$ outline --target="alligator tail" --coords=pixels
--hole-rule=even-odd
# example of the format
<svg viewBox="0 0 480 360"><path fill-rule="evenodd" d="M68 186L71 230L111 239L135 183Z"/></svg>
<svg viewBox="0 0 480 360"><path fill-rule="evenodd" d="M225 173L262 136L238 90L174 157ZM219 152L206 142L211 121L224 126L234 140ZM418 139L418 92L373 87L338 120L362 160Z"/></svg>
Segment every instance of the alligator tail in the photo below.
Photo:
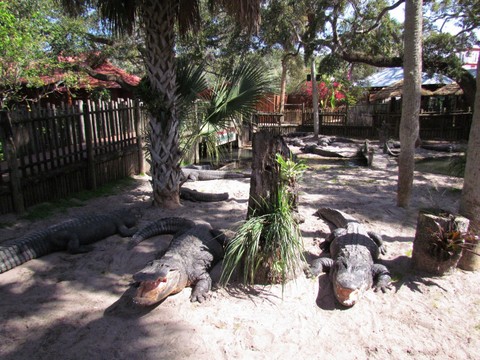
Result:
<svg viewBox="0 0 480 360"><path fill-rule="evenodd" d="M48 234L44 232L37 232L39 233L34 233L22 239L20 239L8 245L0 246L0 273L5 272L32 259L37 258L52 252L53 250L51 245L47 238Z"/></svg>
<svg viewBox="0 0 480 360"><path fill-rule="evenodd" d="M185 218L175 217L167 217L169 218L164 218L151 222L136 232L128 244L128 250L134 247L144 240L157 235L168 234L174 234L180 231L188 229L196 225L194 221Z"/></svg>

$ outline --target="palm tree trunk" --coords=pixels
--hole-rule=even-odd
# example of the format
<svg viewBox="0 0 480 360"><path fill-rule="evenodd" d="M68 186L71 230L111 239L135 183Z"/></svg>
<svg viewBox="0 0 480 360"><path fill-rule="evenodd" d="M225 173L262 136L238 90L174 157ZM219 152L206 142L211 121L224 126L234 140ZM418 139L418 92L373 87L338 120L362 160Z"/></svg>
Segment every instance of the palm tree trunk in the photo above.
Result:
<svg viewBox="0 0 480 360"><path fill-rule="evenodd" d="M180 169L179 164L180 159L179 142L179 121L177 113L176 73L175 62L175 18L178 1L168 0L164 1L144 1L142 11L146 36L146 51L145 58L146 70L152 92L152 99L144 99L150 102L147 106L149 113L151 168L154 205L170 208L179 206Z"/></svg>
<svg viewBox="0 0 480 360"><path fill-rule="evenodd" d="M400 208L409 206L413 184L415 144L419 134L419 117L421 94L422 42L422 0L407 0L405 12L404 75L404 83L402 105L402 112L400 126L400 134L401 152L399 157L397 199L397 204Z"/></svg>

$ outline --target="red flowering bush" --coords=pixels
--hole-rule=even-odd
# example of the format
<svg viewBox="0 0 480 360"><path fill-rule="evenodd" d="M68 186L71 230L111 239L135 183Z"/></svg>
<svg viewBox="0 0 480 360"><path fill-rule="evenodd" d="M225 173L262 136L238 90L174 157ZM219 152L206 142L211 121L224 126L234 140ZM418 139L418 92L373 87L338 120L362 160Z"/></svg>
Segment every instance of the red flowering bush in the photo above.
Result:
<svg viewBox="0 0 480 360"><path fill-rule="evenodd" d="M321 108L335 108L342 105L346 103L346 94L342 88L342 84L338 82L332 82L330 83L323 81L317 83L319 106ZM311 81L306 81L301 87L297 94L303 96L307 106L312 106L312 94L313 90Z"/></svg>

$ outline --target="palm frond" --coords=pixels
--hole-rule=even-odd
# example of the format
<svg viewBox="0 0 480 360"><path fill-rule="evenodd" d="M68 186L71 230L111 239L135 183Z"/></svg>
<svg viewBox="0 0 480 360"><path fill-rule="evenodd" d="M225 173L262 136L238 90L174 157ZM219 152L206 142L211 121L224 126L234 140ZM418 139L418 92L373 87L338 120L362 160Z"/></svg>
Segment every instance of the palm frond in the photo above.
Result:
<svg viewBox="0 0 480 360"><path fill-rule="evenodd" d="M205 76L205 72L203 64L199 65L189 62L188 59L182 58L178 59L176 76L178 89L177 89L179 104L180 118L183 113L189 113L194 107L194 102L202 97L202 93L207 92L208 86Z"/></svg>
<svg viewBox="0 0 480 360"><path fill-rule="evenodd" d="M215 11L215 7L221 7L226 10L227 13L232 16L235 17L239 24L246 28L250 32L257 30L260 22L260 9L261 1L257 0L237 0L233 1L229 0L210 0L210 7L211 11Z"/></svg>
<svg viewBox="0 0 480 360"><path fill-rule="evenodd" d="M219 81L213 89L211 98L206 111L205 121L213 126L217 126L222 127L232 121L238 123L242 119L248 119L251 114L255 111L255 106L258 102L270 89L270 77L264 68L255 64L249 63L241 66L233 71L226 79Z"/></svg>
<svg viewBox="0 0 480 360"><path fill-rule="evenodd" d="M140 2L136 0L58 0L64 10L69 14L73 16L77 16L88 12L92 7L98 9L100 15L104 22L104 25L115 33L120 34L131 34L138 18L138 14Z"/></svg>

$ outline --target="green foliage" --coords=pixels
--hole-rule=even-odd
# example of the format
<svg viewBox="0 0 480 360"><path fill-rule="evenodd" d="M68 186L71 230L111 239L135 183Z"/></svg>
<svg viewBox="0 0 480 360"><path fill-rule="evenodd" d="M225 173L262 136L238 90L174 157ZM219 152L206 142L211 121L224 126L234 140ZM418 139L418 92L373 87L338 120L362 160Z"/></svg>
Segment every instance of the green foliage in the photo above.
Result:
<svg viewBox="0 0 480 360"><path fill-rule="evenodd" d="M45 34L45 30L49 25L47 21L43 18L40 10L36 8L33 3L29 5L25 2L0 2L0 89L1 95L0 106L3 108L7 106L9 101L14 101L19 100L19 89L21 85L21 81L28 81L37 78L39 68L45 68L49 64L44 58L43 48L47 42Z"/></svg>
<svg viewBox="0 0 480 360"><path fill-rule="evenodd" d="M177 81L179 85L179 109L181 118L182 136L182 152L185 156L196 147L192 145L206 138L208 148L212 150L210 155L216 157L217 153L216 145L216 135L217 131L234 126L238 126L245 121L249 121L257 103L270 88L270 80L266 71L260 66L248 63L240 66L224 76L220 76L212 87L207 89L203 66L197 66L191 63L179 62Z"/></svg>
<svg viewBox="0 0 480 360"><path fill-rule="evenodd" d="M296 163L291 159L286 160L277 153L276 158L280 168L280 177L275 201L264 200L260 207L262 215L254 215L239 227L235 237L229 242L226 251L221 279L221 284L227 284L236 270L241 270L243 284L254 284L258 273L265 273L267 280L271 283L278 283L285 284L289 275L293 274L298 268L299 263L303 260L303 244L301 234L293 215L293 206L292 197L289 191L292 184L301 177L306 167L303 163Z"/></svg>
<svg viewBox="0 0 480 360"><path fill-rule="evenodd" d="M301 178L308 167L303 160L294 161L292 157L285 159L281 154L276 154L276 160L280 167L280 174L281 186L292 186L298 182Z"/></svg>

